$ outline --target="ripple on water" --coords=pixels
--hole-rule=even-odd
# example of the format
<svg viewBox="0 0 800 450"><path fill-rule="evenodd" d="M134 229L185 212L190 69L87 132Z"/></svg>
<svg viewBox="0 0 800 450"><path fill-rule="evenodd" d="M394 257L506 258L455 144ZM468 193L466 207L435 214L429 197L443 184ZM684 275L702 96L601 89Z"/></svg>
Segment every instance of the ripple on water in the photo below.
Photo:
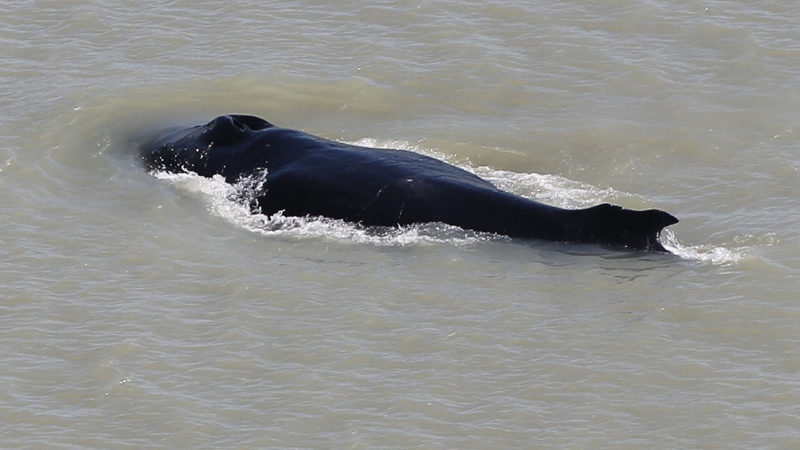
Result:
<svg viewBox="0 0 800 450"><path fill-rule="evenodd" d="M365 227L339 220L320 217L301 217L285 216L280 213L269 216L252 213L249 206L269 175L265 172L246 178L232 185L219 176L208 178L191 173L174 174L162 172L154 173L158 178L170 181L180 189L200 195L207 203L210 212L242 228L264 235L285 235L303 238L320 238L388 246L405 246L432 243L447 243L455 245L468 245L483 241L503 239L491 234L475 232L444 224L420 224L397 228L385 228ZM446 155L430 150L421 149L409 143L394 141L383 142L367 138L354 142L355 145L374 146L378 148L399 148L417 152L445 160L486 179L503 189L533 199L565 208L581 208L605 201L624 200L646 203L641 197L607 188L600 188L556 175L514 172L470 165L454 161ZM665 229L660 237L666 249L683 259L718 265L739 263L747 254L748 246L727 247L708 244L688 245L681 243L673 230Z"/></svg>

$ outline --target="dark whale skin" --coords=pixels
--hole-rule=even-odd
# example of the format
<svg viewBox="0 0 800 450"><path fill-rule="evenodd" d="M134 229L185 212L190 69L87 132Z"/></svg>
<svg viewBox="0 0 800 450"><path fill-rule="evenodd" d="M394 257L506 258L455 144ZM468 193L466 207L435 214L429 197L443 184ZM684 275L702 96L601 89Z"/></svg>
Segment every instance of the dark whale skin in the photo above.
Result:
<svg viewBox="0 0 800 450"><path fill-rule="evenodd" d="M261 191L257 193L255 209L268 216L280 211L289 216L322 216L374 226L393 226L432 222L440 222L482 232L496 233L516 238L582 243L591 243L645 250L666 251L658 239L662 228L679 222L672 214L656 209L640 211L604 204L584 209L564 209L537 202L499 189L489 182L471 173L437 159L404 150L377 149L336 142L295 130L277 127L259 117L243 115L224 115L204 125L172 130L141 146L141 155L147 169L152 171L193 172L206 177L221 175L230 183L267 170L267 177Z"/></svg>

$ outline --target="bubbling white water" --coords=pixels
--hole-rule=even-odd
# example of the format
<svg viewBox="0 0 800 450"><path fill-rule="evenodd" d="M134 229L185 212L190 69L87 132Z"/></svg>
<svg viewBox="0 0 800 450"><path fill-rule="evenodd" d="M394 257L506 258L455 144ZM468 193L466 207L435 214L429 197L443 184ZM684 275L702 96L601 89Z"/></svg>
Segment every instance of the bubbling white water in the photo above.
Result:
<svg viewBox="0 0 800 450"><path fill-rule="evenodd" d="M475 232L440 223L430 224L418 224L400 227L368 227L341 220L318 216L287 216L280 212L268 216L260 213L253 213L249 206L257 190L255 186L262 185L268 175L265 172L259 175L245 178L234 184L228 184L222 176L216 175L210 178L200 176L194 173L175 173L157 172L156 177L173 183L178 189L200 194L206 204L209 212L249 231L266 236L286 236L298 238L318 238L369 244L383 246L400 246L419 245L429 243L447 243L453 245L467 245L482 241L501 238L491 234Z"/></svg>
<svg viewBox="0 0 800 450"><path fill-rule="evenodd" d="M281 212L269 216L252 212L251 206L267 179L269 173L265 170L257 174L244 178L232 185L219 175L208 178L192 173L154 173L158 178L169 181L182 190L200 194L211 213L247 230L266 236L288 236L298 238L318 238L386 246L408 246L430 244L471 245L479 242L508 239L497 235L472 231L441 223L417 224L399 227L368 227L341 220L315 216L298 217L285 215ZM490 181L500 188L528 198L565 208L582 208L606 201L639 197L609 188L601 188L556 175L514 172L456 162L450 156L434 150L422 148L404 141L381 141L366 137L350 144L380 148L394 148L412 151L446 161ZM740 261L745 255L746 247L730 248L702 245L683 245L672 230L667 229L662 232L662 244L671 252L684 259L713 264L731 264Z"/></svg>
<svg viewBox="0 0 800 450"><path fill-rule="evenodd" d="M680 243L674 231L669 229L664 229L661 234L660 239L661 243L667 250L683 259L718 265L722 265L733 264L741 261L746 255L748 247L729 248L704 244L694 245L687 245Z"/></svg>

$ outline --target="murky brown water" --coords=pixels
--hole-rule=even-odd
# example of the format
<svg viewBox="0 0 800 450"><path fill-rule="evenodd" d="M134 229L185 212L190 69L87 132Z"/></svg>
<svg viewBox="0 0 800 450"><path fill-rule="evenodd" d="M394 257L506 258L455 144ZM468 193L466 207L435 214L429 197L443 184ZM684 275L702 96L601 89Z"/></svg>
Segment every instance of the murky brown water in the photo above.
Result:
<svg viewBox="0 0 800 450"><path fill-rule="evenodd" d="M10 1L0 7L0 360L0 435L5 446L411 448L792 447L800 438L799 182L800 10L794 2L607 2L401 1L370 4L336 1L236 2L178 1L142 2ZM144 132L168 123L196 123L230 111L257 114L277 124L348 142L409 149L444 158L519 194L574 208L604 201L669 210L682 220L666 237L677 256L614 252L599 247L517 242L433 225L378 232L332 221L251 216L226 198L233 186L189 176L151 176L138 166L133 142Z"/></svg>

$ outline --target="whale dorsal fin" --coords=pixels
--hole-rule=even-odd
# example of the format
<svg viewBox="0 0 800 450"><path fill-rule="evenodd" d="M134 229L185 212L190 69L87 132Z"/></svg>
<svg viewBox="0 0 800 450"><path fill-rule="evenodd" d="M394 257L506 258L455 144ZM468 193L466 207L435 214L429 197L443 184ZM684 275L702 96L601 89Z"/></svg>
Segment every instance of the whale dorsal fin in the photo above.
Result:
<svg viewBox="0 0 800 450"><path fill-rule="evenodd" d="M612 204L602 204L585 210L592 218L593 229L587 233L586 239L590 242L622 246L635 249L667 251L658 240L663 228L678 223L678 219L665 211L654 209L640 211L627 209Z"/></svg>

